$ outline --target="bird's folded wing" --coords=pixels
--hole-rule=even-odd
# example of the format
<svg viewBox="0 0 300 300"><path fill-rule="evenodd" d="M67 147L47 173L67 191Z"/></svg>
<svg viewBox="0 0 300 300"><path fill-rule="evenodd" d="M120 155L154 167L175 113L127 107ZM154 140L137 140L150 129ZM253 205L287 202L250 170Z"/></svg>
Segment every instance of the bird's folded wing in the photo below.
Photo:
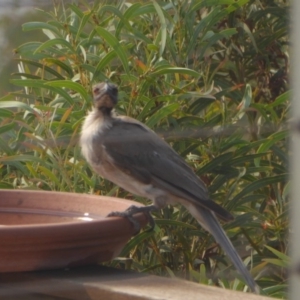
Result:
<svg viewBox="0 0 300 300"><path fill-rule="evenodd" d="M205 185L194 173L186 163L171 147L154 133L143 125L136 122L131 122L120 120L114 122L112 127L108 129L107 133L103 135L103 145L107 153L114 161L117 166L135 179L144 183L151 183L158 187L166 190L177 197L191 201L196 205L200 205L213 211L224 221L228 221L233 219L232 215L218 204L209 199L208 193Z"/></svg>

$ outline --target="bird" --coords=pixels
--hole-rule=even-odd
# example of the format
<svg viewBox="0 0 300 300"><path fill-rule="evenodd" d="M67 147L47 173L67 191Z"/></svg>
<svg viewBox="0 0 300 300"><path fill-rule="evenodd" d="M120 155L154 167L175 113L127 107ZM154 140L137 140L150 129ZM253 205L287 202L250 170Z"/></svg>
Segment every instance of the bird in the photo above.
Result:
<svg viewBox="0 0 300 300"><path fill-rule="evenodd" d="M92 89L93 93L93 108L87 115L82 126L80 141L82 155L96 173L128 191L136 195L151 199L154 205L128 210L127 214L120 213L121 217L134 214L138 211L146 211L150 212L156 209L160 209L168 205L180 204L184 206L203 228L209 232L223 249L242 276L245 282L254 293L259 293L259 288L238 254L222 227L217 218L226 222L234 220L232 214L214 201L210 199L206 185L196 175L192 169L180 155L166 142L144 124L135 119L125 116L117 116L114 109L118 101L118 87L114 84L107 81L95 84Z"/></svg>

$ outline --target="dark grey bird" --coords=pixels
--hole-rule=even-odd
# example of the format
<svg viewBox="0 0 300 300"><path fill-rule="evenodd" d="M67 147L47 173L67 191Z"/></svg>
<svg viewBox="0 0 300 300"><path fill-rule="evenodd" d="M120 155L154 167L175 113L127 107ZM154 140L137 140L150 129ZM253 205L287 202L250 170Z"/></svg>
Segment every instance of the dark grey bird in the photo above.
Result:
<svg viewBox="0 0 300 300"><path fill-rule="evenodd" d="M218 221L217 217L224 221L231 221L233 217L229 212L210 199L205 184L198 178L187 164L169 145L146 126L137 120L124 116L116 116L112 111L118 100L118 87L106 81L93 86L93 94L94 106L87 116L83 124L80 141L83 155L94 170L98 174L130 192L137 195L153 200L153 205L145 207L149 211L165 207L166 205L179 203L185 206L198 223L214 236L215 240L219 243L243 277L245 281L252 291L258 293L259 289Z"/></svg>

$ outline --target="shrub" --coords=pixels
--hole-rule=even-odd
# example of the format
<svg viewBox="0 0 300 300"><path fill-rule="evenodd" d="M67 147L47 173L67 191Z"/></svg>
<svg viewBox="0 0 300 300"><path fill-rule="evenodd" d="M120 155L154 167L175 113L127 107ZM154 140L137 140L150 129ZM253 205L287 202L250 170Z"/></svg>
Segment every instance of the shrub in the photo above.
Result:
<svg viewBox="0 0 300 300"><path fill-rule="evenodd" d="M183 156L208 186L212 198L234 214L236 220L223 226L266 294L276 297L285 297L287 230L287 207L288 199L286 129L289 93L286 80L288 67L287 44L287 8L286 1L218 1L181 1L118 1L103 3L59 5L51 12L45 14L46 22L31 22L23 25L23 31L39 30L47 37L46 42L33 41L19 46L16 50L19 73L13 75L12 83L21 89L17 92L13 92L0 99L0 175L0 188L26 188L100 194L131 198L146 204L147 200L132 195L95 175L81 156L77 141L82 121L91 105L91 85L97 82L108 79L119 85L120 99L117 109L118 113L129 115L143 122L164 137L179 154ZM237 274L209 234L200 228L183 207L166 208L156 215L156 229L152 232L144 231L133 238L122 251L121 258L113 261L110 265L163 275L183 277L196 281L242 290L246 287L240 280L234 279Z"/></svg>

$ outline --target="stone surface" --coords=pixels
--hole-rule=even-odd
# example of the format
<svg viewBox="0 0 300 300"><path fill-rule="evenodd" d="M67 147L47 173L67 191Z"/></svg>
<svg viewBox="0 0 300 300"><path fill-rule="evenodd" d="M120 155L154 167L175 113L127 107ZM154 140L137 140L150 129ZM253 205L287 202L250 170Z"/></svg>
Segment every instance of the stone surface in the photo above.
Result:
<svg viewBox="0 0 300 300"><path fill-rule="evenodd" d="M203 285L177 279L164 278L156 276L152 276L100 266L92 266L66 270L32 272L0 274L0 299L20 299L24 300L47 299L94 300L104 299L107 300L137 300L152 299L159 300L163 299L182 300L253 300L269 300L272 298L255 295L248 293L237 292Z"/></svg>

